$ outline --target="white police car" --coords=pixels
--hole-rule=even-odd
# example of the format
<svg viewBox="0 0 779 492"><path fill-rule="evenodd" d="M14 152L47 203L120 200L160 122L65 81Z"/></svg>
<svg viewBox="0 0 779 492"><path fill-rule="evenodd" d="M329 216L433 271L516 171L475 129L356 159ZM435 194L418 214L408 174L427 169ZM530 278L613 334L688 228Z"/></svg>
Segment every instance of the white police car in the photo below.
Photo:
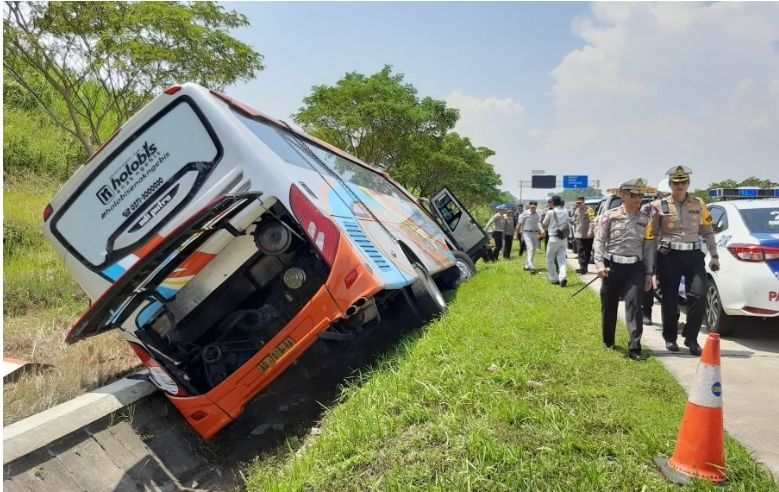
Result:
<svg viewBox="0 0 779 492"><path fill-rule="evenodd" d="M735 326L734 316L779 317L779 189L734 188L709 190L710 197L718 201L707 206L713 218L720 266L720 270L714 273L708 266L710 259L707 252L706 267L708 278L706 312L704 322L712 333L731 334Z"/></svg>

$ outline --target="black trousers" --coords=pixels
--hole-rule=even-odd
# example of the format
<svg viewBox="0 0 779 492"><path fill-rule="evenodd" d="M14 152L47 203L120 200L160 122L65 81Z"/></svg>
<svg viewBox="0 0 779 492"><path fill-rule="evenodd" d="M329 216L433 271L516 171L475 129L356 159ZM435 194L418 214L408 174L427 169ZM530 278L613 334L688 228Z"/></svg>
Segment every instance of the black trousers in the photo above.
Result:
<svg viewBox="0 0 779 492"><path fill-rule="evenodd" d="M654 295L655 291L653 287L649 291L645 291L642 305L643 309L643 315L647 318L651 320L652 316L652 310L654 303Z"/></svg>
<svg viewBox="0 0 779 492"><path fill-rule="evenodd" d="M644 291L644 266L642 262L630 265L617 264L606 260L605 264L610 270L609 275L602 279L600 294L601 303L602 341L609 346L614 345L618 307L620 296L624 296L626 323L629 335L629 350L640 350L643 331L643 323L641 309Z"/></svg>
<svg viewBox="0 0 779 492"><path fill-rule="evenodd" d="M503 252L503 256L505 259L509 259L512 248L513 242L513 236L511 235L504 235Z"/></svg>
<svg viewBox="0 0 779 492"><path fill-rule="evenodd" d="M578 254L578 262L580 266L580 269L586 269L590 262L592 253L594 238L575 238L575 244L576 250Z"/></svg>
<svg viewBox="0 0 779 492"><path fill-rule="evenodd" d="M495 258L497 259L501 251L503 244L503 240L504 236L503 231L492 231L491 235L494 241L495 249L493 250Z"/></svg>
<svg viewBox="0 0 779 492"><path fill-rule="evenodd" d="M656 270L662 292L661 313L662 311L663 338L667 341L675 341L677 337L677 326L679 313L678 304L678 291L681 279L684 276L687 300L686 321L682 335L686 339L696 340L705 314L706 271L705 273L704 253L699 250L682 251L681 250L658 250Z"/></svg>

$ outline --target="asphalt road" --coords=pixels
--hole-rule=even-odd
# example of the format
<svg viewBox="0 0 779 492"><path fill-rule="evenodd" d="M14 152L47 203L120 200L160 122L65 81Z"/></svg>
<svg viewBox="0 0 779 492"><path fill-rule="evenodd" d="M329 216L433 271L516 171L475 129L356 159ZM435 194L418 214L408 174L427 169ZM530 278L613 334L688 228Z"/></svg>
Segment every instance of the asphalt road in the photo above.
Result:
<svg viewBox="0 0 779 492"><path fill-rule="evenodd" d="M775 480L779 481L779 399L779 319L766 320L744 317L732 335L720 338L724 425L727 433L751 451L757 460L764 464L773 475ZM652 351L654 356L673 374L689 394L698 366L698 357L691 356L679 337L680 352L676 353L666 351L659 324L661 318L660 305L656 302L653 308L653 325L644 327L642 345ZM568 252L569 276L579 264L572 257L572 253ZM697 339L703 347L708 335L702 331ZM597 280L589 287L598 293L601 282ZM624 320L624 303L620 303L619 310L620 318ZM588 274L581 277L587 282L594 278L594 274ZM682 311L679 321L684 322L686 318Z"/></svg>

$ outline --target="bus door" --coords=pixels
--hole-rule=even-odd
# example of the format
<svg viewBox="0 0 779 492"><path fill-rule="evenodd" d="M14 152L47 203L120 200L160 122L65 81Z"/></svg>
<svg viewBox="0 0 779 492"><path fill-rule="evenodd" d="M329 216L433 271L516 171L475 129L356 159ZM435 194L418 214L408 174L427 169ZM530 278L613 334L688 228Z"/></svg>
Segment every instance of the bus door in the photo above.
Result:
<svg viewBox="0 0 779 492"><path fill-rule="evenodd" d="M489 237L479 224L468 212L449 189L445 187L437 193L433 195L430 201L430 206L433 212L440 218L445 231L455 240L458 247L472 257L476 251L480 249L489 242Z"/></svg>

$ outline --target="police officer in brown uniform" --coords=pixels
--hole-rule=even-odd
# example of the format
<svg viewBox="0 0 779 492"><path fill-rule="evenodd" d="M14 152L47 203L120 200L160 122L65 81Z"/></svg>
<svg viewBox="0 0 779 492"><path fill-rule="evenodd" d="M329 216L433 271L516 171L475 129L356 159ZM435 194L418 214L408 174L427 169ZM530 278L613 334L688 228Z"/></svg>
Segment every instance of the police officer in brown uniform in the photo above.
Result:
<svg viewBox="0 0 779 492"><path fill-rule="evenodd" d="M504 212L505 207L501 205L498 206L494 215L489 220L485 226L485 231L492 236L494 242L493 257L496 262L502 249L503 244L505 219Z"/></svg>
<svg viewBox="0 0 779 492"><path fill-rule="evenodd" d="M583 274L588 273L588 267L591 257L594 238L594 227L595 213L592 208L585 206L585 197L578 197L576 200L576 206L573 213L572 219L576 251L580 268L575 272Z"/></svg>
<svg viewBox="0 0 779 492"><path fill-rule="evenodd" d="M623 183L620 187L620 196L622 200L620 207L606 212L599 218L596 226L593 249L597 275L602 279L600 294L601 300L602 338L605 349L614 347L618 304L621 294L624 298L626 322L629 334L629 358L636 361L646 360L641 351L641 337L643 332L642 315L642 302L644 291L651 287L653 266L653 241L646 239L646 230L649 224L649 217L639 209L645 185L645 180L638 178Z"/></svg>
<svg viewBox="0 0 779 492"><path fill-rule="evenodd" d="M653 201L650 213L651 219L647 237L654 240L656 247L657 278L663 293L661 305L663 333L667 350L677 352L678 292L681 278L684 277L687 294L687 315L683 336L691 354L698 356L702 351L696 339L704 317L706 284L705 257L700 240L701 234L706 240L711 259L710 268L714 271L720 269L711 216L703 201L688 194L688 189L692 170L685 166L674 166L666 172L672 192L671 196Z"/></svg>

